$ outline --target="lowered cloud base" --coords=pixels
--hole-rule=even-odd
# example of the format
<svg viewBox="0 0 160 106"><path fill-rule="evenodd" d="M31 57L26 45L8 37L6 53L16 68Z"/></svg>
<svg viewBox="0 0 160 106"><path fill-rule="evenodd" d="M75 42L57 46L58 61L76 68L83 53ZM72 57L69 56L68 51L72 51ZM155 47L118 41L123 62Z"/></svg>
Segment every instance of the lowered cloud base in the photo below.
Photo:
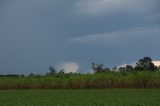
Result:
<svg viewBox="0 0 160 106"><path fill-rule="evenodd" d="M74 38L69 40L71 42L77 43L90 44L105 44L106 48L107 46L112 47L118 47L127 46L131 44L137 45L137 43L140 44L142 43L143 44L152 43L153 45L153 41L157 42L160 40L158 40L160 36L159 37L160 31L160 26L150 26L148 27L141 27L133 28L125 30L118 31L107 33L98 34L92 35L88 35L81 37ZM143 40L143 43L142 42Z"/></svg>

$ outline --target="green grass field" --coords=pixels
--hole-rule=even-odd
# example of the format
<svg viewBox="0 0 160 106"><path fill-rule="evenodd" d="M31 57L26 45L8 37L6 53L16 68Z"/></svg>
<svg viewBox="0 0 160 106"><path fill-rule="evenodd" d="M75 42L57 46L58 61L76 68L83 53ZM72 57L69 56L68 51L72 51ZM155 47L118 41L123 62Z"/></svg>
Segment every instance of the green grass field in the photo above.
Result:
<svg viewBox="0 0 160 106"><path fill-rule="evenodd" d="M41 90L60 89L111 89L115 88L122 89L160 89L160 72L158 71L153 72L147 71L137 71L133 72L110 72L94 74L66 74L58 75L60 74L48 76L43 76L23 77L10 77L4 76L0 77L0 90Z"/></svg>
<svg viewBox="0 0 160 106"><path fill-rule="evenodd" d="M0 91L0 106L160 106L160 90L156 89L152 90L148 89L149 90L139 89L136 90L33 90L5 91Z"/></svg>

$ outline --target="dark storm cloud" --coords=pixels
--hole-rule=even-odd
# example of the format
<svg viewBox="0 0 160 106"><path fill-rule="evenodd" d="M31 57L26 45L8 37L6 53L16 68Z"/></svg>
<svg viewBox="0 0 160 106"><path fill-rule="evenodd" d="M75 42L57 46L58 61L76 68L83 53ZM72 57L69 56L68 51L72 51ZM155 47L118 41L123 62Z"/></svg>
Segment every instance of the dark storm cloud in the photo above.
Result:
<svg viewBox="0 0 160 106"><path fill-rule="evenodd" d="M8 1L9 3L9 0L1 0L0 2L0 6L4 6Z"/></svg>
<svg viewBox="0 0 160 106"><path fill-rule="evenodd" d="M160 8L160 1L158 0L153 0L153 6L154 8L159 10Z"/></svg>
<svg viewBox="0 0 160 106"><path fill-rule="evenodd" d="M113 0L113 6L106 7L108 0L77 0L79 1L71 0L68 1L64 0L53 0L55 1L47 0L9 0L7 3L6 0L0 0L0 49L0 69L1 73L46 73L48 70L48 66L52 64L63 64L62 66L68 67L74 64L78 67L77 64L81 65L80 66L80 71L83 72L88 70L90 66L90 63L94 61L100 63L104 63L109 66L118 65L125 62L130 62L134 61L142 56L147 55L151 56L155 59L159 58L157 55L158 51L160 51L158 47L159 32L155 32L156 28L159 28L159 20L158 16L159 12L158 10L159 8L158 1L151 0L147 1L141 0L130 1L124 2L126 0ZM98 6L93 10L92 6ZM154 29L153 32L148 29L149 28ZM125 31L129 29L133 29L129 32ZM118 42L112 42L111 38ZM144 36L145 43L142 42ZM113 36L114 33L115 39ZM133 30L135 28L137 30ZM136 43L134 46L134 42ZM144 45L146 45L144 49Z"/></svg>

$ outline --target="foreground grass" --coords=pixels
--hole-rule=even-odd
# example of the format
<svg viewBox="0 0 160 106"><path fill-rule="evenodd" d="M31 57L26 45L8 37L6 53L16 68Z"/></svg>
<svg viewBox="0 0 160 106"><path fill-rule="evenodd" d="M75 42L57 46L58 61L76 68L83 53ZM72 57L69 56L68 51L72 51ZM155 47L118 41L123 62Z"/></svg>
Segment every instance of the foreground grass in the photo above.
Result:
<svg viewBox="0 0 160 106"><path fill-rule="evenodd" d="M0 106L160 106L160 90L141 90L124 90L120 89L122 90L31 90L27 91L23 90L19 91L0 91Z"/></svg>

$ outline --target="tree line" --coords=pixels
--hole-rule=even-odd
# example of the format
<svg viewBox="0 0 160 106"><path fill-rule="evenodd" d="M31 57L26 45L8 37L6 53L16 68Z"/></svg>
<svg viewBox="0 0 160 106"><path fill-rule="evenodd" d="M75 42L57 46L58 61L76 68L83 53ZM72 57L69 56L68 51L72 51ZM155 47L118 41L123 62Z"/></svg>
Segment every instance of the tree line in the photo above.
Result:
<svg viewBox="0 0 160 106"><path fill-rule="evenodd" d="M99 73L111 71L120 71L124 72L135 71L155 71L160 70L160 66L158 67L154 65L151 58L149 57L144 57L141 59L139 59L135 66L129 65L124 66L126 67L118 67L120 68L115 67L111 69L107 67L103 67L105 66L102 64L98 64L92 63L92 68L94 71L94 73Z"/></svg>
<svg viewBox="0 0 160 106"><path fill-rule="evenodd" d="M97 64L93 62L91 64L92 66L91 67L93 71L94 74L98 73L102 73L111 71L124 72L140 71L156 71L160 70L160 66L158 67L154 65L151 58L149 57L144 57L140 59L139 59L136 64L135 66L129 65L129 64L124 67L118 67L116 66L112 68L104 67L104 64ZM49 68L49 72L44 75L39 74L37 75L36 75L32 73L29 74L28 77L32 77L34 76L38 77L45 76L60 75L66 75L79 74L81 73L75 73L69 72L71 73L65 73L65 70L63 69L61 70L57 70L54 66L50 66ZM0 77L25 77L25 75L21 74L22 75L16 74L9 74L5 75L0 75Z"/></svg>

